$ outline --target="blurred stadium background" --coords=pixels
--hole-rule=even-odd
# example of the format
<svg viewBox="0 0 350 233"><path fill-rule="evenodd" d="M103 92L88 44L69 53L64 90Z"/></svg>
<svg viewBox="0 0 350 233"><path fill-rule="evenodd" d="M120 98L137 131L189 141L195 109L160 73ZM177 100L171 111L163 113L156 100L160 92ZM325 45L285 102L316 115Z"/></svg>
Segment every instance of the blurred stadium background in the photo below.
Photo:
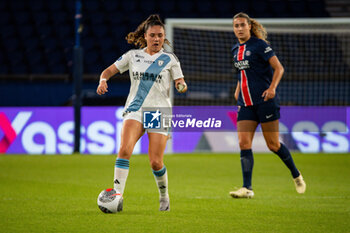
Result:
<svg viewBox="0 0 350 233"><path fill-rule="evenodd" d="M83 106L123 106L129 90L129 80L127 72L109 81L110 92L104 96L98 96L95 92L100 72L115 61L119 56L133 47L125 42L125 36L150 14L159 13L164 20L175 19L205 19L204 23L190 26L174 26L172 35L173 49L181 61L184 74L191 90L183 96L174 92L174 104L180 106L204 105L209 106L235 105L233 93L236 84L230 56L230 50L235 38L229 24L212 26L205 24L211 20L227 19L229 23L235 13L244 11L254 18L273 21L308 19L332 21L340 18L343 23L290 25L291 24L264 24L267 28L272 46L286 69L285 75L279 89L282 106L335 106L342 107L345 122L350 101L350 34L349 29L350 3L345 0L276 0L216 1L210 0L196 1L176 0L164 1L152 0L146 1L82 0L81 33L80 37L83 50L83 69L82 102ZM31 153L70 153L73 143L71 122L63 121L64 116L72 116L74 97L73 62L73 52L75 40L74 18L76 1L70 0L56 1L32 0L5 0L0 3L1 38L0 43L0 105L9 123L20 117L23 125L14 127L17 135L21 134L22 141L18 138L7 149L7 153L17 153L21 151ZM86 125L81 129L85 139L82 143L86 153L117 153L119 136L108 137L114 142L110 146L96 139L103 135L116 135L120 129L120 107L111 111L109 125L111 129L94 136ZM182 144L183 148L171 148L170 152L213 151L238 151L234 136L225 135L230 143L214 149L212 144L219 144L217 134L207 134L192 133L189 141L196 141L187 147ZM46 114L39 111L47 111L53 114L50 118L57 123L50 123L55 138L49 140L51 134L47 132L25 130L30 123L44 119ZM103 115L95 112L109 112L96 108L88 115L99 115L99 119L87 119L83 107L82 122L87 125L99 120L103 121ZM321 145L324 137L321 126L317 126L316 134L320 142L312 152L324 151ZM136 148L136 152L147 152L147 138ZM339 151L349 151L349 134L345 134L345 143ZM27 113L34 107L64 107L57 111L49 108ZM293 140L290 144L292 149L303 151ZM48 149L47 141L57 144L54 149ZM64 132L61 127L63 123L69 124ZM0 130L0 137L5 138L6 132ZM89 142L95 143L96 150L92 150ZM263 151L267 149L263 142L259 148ZM178 136L174 135L173 142L176 146ZM28 145L22 145L27 137ZM33 129L41 128L32 124ZM95 127L106 128L103 124ZM64 143L63 147L58 146L60 142ZM24 149L34 146L33 150ZM34 118L39 114L43 118ZM327 142L334 144L334 139ZM290 135L284 139L289 141ZM15 150L18 146L23 149Z"/></svg>
<svg viewBox="0 0 350 233"><path fill-rule="evenodd" d="M80 149L83 155L59 156L53 155L72 154L74 145L74 103L73 53L75 42L75 0L1 0L0 8L0 232L242 232L349 232L350 204L349 156L350 146L350 108L349 72L350 62L350 38L349 34L350 4L349 0L166 0L130 0L126 1L104 0L82 0L81 39L84 55L83 59L81 140ZM173 48L180 60L190 91L184 95L174 94L174 103L178 106L215 106L232 107L232 114L236 109L232 94L235 83L230 54L234 36L228 23L241 10L264 23L269 33L269 40L286 69L279 91L282 103L282 140L294 151L293 158L309 186L304 196L296 193L288 171L273 153L255 153L254 184L255 198L251 200L238 200L230 198L227 192L242 183L237 136L234 132L175 132L167 150L178 154L164 157L169 173L169 191L172 201L170 213L158 212L158 192L150 169L147 155L132 156L130 172L124 197L124 211L116 215L106 215L99 211L95 201L99 192L112 186L113 167L120 140L119 134L122 124L121 112L129 90L128 74L119 75L108 83L110 90L106 96L97 96L95 92L100 72L133 46L126 44L125 36L152 13L159 13L171 29ZM259 129L254 139L254 151L268 151ZM143 137L133 152L146 154L148 147L147 137ZM286 20L290 22L307 18L312 24L278 24ZM37 156L11 156L15 155L35 154ZM190 19L185 23L180 19ZM315 152L308 154L295 152Z"/></svg>

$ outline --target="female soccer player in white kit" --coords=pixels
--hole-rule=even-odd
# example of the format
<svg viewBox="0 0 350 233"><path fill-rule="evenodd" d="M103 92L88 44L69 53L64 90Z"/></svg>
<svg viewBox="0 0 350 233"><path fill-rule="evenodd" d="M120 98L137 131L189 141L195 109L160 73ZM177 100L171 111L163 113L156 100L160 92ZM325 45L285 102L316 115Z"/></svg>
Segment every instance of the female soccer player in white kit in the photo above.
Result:
<svg viewBox="0 0 350 233"><path fill-rule="evenodd" d="M125 185L129 170L129 161L135 145L145 131L142 122L142 112L141 108L148 107L172 107L169 95L172 81L175 80L175 86L181 92L185 92L187 88L179 62L176 56L172 53L167 52L163 50L164 42L169 43L165 38L165 30L164 25L158 15L151 15L143 22L138 27L134 32L129 33L127 37L128 43L133 43L141 49L130 50L120 57L117 61L102 72L97 90L98 95L104 94L108 91L107 81L118 72L123 73L128 69L131 81L131 88L126 103L123 116L124 117L121 135L121 143L119 152L116 160L114 176L114 188L123 195ZM160 197L160 211L170 211L170 204L168 192L168 185L167 170L163 162L163 157L168 137L168 132L163 131L153 132L148 131L149 147L148 151L150 162L159 191Z"/></svg>

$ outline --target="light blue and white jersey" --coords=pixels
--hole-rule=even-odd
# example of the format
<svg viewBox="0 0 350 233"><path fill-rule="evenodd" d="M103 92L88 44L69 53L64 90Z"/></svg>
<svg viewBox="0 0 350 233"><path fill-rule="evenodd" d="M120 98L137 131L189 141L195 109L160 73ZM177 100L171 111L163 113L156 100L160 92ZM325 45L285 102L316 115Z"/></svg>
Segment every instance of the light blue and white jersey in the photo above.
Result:
<svg viewBox="0 0 350 233"><path fill-rule="evenodd" d="M171 107L170 94L171 81L184 77L177 57L172 53L167 52L162 49L158 53L151 55L145 52L145 48L142 49L131 50L123 55L114 63L118 70L122 73L129 69L129 76L130 74L131 84L130 91L125 106L125 111L137 111L141 109L141 107Z"/></svg>

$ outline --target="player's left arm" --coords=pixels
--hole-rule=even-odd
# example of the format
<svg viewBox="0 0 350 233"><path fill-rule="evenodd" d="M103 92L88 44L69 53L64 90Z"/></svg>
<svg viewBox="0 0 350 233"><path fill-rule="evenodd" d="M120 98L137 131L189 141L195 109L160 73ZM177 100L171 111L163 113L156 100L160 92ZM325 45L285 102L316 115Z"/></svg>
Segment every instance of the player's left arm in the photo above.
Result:
<svg viewBox="0 0 350 233"><path fill-rule="evenodd" d="M172 58L173 63L170 69L171 75L175 83L175 87L179 93L184 93L186 92L188 88L186 83L184 79L184 75L183 75L179 60L177 58L173 53L173 60Z"/></svg>
<svg viewBox="0 0 350 233"><path fill-rule="evenodd" d="M264 101L266 101L275 97L276 93L276 89L283 75L284 71L284 69L277 56L272 56L268 61L274 71L273 74L272 81L269 88L263 92L262 96L264 99Z"/></svg>

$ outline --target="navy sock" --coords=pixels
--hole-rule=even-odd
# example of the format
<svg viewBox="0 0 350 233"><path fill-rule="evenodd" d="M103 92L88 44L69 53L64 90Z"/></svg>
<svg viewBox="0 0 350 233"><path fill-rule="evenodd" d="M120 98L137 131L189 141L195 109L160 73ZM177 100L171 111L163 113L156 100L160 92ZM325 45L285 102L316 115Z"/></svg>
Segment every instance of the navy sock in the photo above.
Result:
<svg viewBox="0 0 350 233"><path fill-rule="evenodd" d="M241 160L242 173L243 177L243 187L245 187L248 189L252 189L251 181L252 179L252 173L254 162L253 154L251 149L247 149L249 150L241 150L240 156Z"/></svg>
<svg viewBox="0 0 350 233"><path fill-rule="evenodd" d="M278 155L289 169L290 170L293 177L294 178L298 177L300 174L294 163L293 159L288 149L284 144L280 143L281 147L280 148L277 152L273 152Z"/></svg>

